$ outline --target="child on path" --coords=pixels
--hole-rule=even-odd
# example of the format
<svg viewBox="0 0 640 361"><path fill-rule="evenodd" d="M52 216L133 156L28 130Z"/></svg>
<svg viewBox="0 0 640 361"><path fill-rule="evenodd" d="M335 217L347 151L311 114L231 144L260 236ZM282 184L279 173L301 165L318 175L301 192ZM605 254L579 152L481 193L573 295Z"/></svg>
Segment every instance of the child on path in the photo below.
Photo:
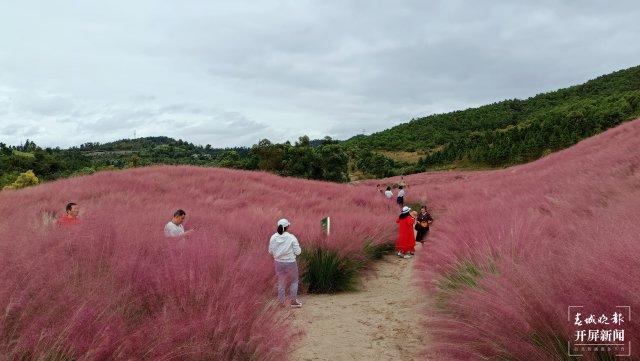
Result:
<svg viewBox="0 0 640 361"><path fill-rule="evenodd" d="M285 305L285 291L287 278L291 279L290 289L291 307L298 308L302 307L302 303L297 299L297 295L299 278L296 257L301 254L301 249L298 241L296 237L288 232L288 228L291 223L286 219L280 219L277 224L277 232L273 234L270 240L268 250L270 254L274 257L275 265L275 271L277 278L278 298L281 305Z"/></svg>

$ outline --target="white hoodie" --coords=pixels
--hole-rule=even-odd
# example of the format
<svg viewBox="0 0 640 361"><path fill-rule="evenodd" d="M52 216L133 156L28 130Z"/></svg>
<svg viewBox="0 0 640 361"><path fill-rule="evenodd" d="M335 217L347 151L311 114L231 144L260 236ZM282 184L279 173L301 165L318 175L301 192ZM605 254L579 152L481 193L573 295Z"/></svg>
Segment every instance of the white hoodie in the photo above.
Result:
<svg viewBox="0 0 640 361"><path fill-rule="evenodd" d="M275 261L282 262L296 262L296 256L301 254L301 249L298 241L296 237L288 232L285 232L281 235L278 233L276 233L270 238L269 247L269 253L273 255Z"/></svg>

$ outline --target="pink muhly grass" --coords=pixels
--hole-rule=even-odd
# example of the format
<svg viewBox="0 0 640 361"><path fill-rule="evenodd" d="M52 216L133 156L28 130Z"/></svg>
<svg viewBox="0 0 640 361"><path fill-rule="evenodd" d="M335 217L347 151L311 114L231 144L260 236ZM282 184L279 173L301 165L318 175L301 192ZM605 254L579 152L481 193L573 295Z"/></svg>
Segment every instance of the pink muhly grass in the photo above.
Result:
<svg viewBox="0 0 640 361"><path fill-rule="evenodd" d="M640 249L637 244L640 231L640 120L635 120L584 141L573 147L531 163L497 171L425 173L405 177L409 186L407 196L427 201L436 219L424 251L417 260L418 281L432 297L432 306L427 312L426 329L430 336L425 353L425 359L458 360L499 359L530 360L567 360L567 340L573 341L575 327L566 319L569 305L583 305L594 312L613 311L617 305L631 306L632 318L624 326L626 341L631 341L632 357L640 342L640 325L633 314L640 306ZM596 359L596 354L586 352L585 360ZM374 182L365 182L365 186L372 186Z"/></svg>
<svg viewBox="0 0 640 361"><path fill-rule="evenodd" d="M393 230L383 226L394 216L389 213L386 200L374 193L364 196L361 189L353 186L278 177L264 173L190 167L152 167L125 171L105 172L53 182L22 190L0 192L0 232L0 308L0 353L8 358L101 360L114 359L154 359L283 360L299 334L276 307L273 261L267 250L269 237L276 231L276 220L286 216L292 223L290 232L297 236L303 249L319 246L362 257L365 239L380 243L392 241ZM186 229L197 229L186 239L168 239L163 236L163 227L178 207L187 211ZM62 214L64 205L71 200L81 206L81 224L71 227L57 227L50 219ZM326 238L320 228L320 218L332 216L332 233Z"/></svg>

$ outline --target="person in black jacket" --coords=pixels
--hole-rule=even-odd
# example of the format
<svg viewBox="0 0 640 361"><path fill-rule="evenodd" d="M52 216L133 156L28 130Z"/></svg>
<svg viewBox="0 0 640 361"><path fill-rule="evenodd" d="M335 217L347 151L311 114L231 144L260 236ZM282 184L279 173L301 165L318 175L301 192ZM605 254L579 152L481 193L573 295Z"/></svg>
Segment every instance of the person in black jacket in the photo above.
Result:
<svg viewBox="0 0 640 361"><path fill-rule="evenodd" d="M430 214L429 214L425 205L423 205L417 218L415 229L417 232L416 238L416 242L424 243L424 240L429 230L429 226L433 221L433 219Z"/></svg>

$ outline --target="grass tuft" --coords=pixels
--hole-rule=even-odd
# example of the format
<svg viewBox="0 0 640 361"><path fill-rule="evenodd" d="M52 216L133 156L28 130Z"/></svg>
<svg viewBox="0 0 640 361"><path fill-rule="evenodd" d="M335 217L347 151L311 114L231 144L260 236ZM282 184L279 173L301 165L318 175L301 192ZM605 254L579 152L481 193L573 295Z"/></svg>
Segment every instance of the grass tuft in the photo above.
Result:
<svg viewBox="0 0 640 361"><path fill-rule="evenodd" d="M382 259L386 255L392 253L395 249L395 245L392 243L383 243L377 244L370 240L366 240L363 247L363 251L367 260L370 261L377 261Z"/></svg>
<svg viewBox="0 0 640 361"><path fill-rule="evenodd" d="M302 274L302 281L307 287L309 293L334 293L355 290L358 282L360 272L364 267L364 262L356 259L352 257L340 255L337 251L320 248L304 250L301 256L304 266L304 270Z"/></svg>

